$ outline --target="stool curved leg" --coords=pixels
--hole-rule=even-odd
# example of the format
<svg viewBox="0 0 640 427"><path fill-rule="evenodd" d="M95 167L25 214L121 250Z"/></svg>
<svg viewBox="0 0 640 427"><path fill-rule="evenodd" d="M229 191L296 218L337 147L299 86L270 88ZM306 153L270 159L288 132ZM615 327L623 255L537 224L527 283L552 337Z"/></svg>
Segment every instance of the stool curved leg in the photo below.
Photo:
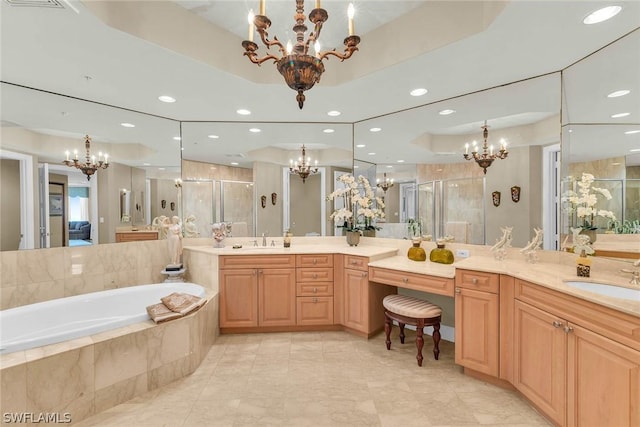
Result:
<svg viewBox="0 0 640 427"><path fill-rule="evenodd" d="M401 344L404 344L405 340L405 332L404 334L405 325L404 323L400 323L399 321L400 334L400 336L399 334Z"/></svg>
<svg viewBox="0 0 640 427"><path fill-rule="evenodd" d="M418 326L417 324L416 331L417 335L416 337L417 357L416 357L418 364L418 366L422 366L423 357L422 355L422 351L424 343L423 335L424 321L418 321Z"/></svg>
<svg viewBox="0 0 640 427"><path fill-rule="evenodd" d="M433 332L433 336L434 346L433 351L435 359L438 360L439 356L439 343L441 338L440 329L440 323L435 323L433 326L434 330Z"/></svg>
<svg viewBox="0 0 640 427"><path fill-rule="evenodd" d="M390 350L391 346L390 334L392 326L392 321L385 311L385 326L384 326L386 338L385 342L386 344L387 350Z"/></svg>

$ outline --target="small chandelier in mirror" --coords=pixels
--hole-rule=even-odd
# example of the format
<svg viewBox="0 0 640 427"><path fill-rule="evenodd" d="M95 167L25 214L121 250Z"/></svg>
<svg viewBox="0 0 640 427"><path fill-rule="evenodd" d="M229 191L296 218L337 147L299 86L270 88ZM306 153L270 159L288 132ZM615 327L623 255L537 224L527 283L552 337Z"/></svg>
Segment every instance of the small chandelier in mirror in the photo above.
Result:
<svg viewBox="0 0 640 427"><path fill-rule="evenodd" d="M70 160L70 152L66 150L66 158L63 162L65 165L79 169L87 176L87 180L90 180L91 176L99 169L106 169L109 165L108 154L100 152L98 154L98 158L90 153L90 145L91 139L87 134L85 138L86 160L83 162L78 160L78 150L73 150L74 158Z"/></svg>
<svg viewBox="0 0 640 427"><path fill-rule="evenodd" d="M484 124L481 128L483 129L483 140L482 153L478 153L478 148L476 142L473 142L471 155L469 155L469 143L465 144L465 151L464 158L467 160L474 160L483 170L486 175L487 168L491 166L491 165L495 159L504 159L508 156L508 152L506 149L506 143L502 138L499 152L494 153L493 145L489 146L487 142L488 136L488 127L485 119Z"/></svg>
<svg viewBox="0 0 640 427"><path fill-rule="evenodd" d="M302 145L302 155L297 162L290 159L290 173L299 175L302 179L303 183L305 182L307 178L310 174L314 174L318 172L317 161L316 159L314 167L311 166L311 158L306 156L306 149L304 145Z"/></svg>
<svg viewBox="0 0 640 427"><path fill-rule="evenodd" d="M389 188L393 187L394 184L392 179L387 178L387 176L386 171L383 175L383 180L384 181L380 182L380 179L375 180L377 181L376 187L381 188L385 194Z"/></svg>

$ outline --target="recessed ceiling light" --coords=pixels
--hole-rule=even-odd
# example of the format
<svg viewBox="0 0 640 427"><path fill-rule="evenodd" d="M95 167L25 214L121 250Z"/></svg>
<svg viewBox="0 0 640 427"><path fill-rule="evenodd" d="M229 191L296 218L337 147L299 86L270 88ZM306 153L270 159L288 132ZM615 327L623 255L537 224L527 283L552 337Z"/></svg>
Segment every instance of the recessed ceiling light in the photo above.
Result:
<svg viewBox="0 0 640 427"><path fill-rule="evenodd" d="M253 133L257 133L261 132L261 129L257 128L250 128L249 131Z"/></svg>
<svg viewBox="0 0 640 427"><path fill-rule="evenodd" d="M446 109L439 111L439 114L442 115L449 115L455 113L456 111L452 109Z"/></svg>
<svg viewBox="0 0 640 427"><path fill-rule="evenodd" d="M124 122L126 123L121 123L121 126L129 128L131 128L135 127L135 125L130 123L128 123Z"/></svg>
<svg viewBox="0 0 640 427"><path fill-rule="evenodd" d="M364 144L357 144L356 147L359 148L364 148L367 146Z"/></svg>
<svg viewBox="0 0 640 427"><path fill-rule="evenodd" d="M176 102L176 99L170 96L166 95L162 95L158 97L159 100L166 103L172 103Z"/></svg>
<svg viewBox="0 0 640 427"><path fill-rule="evenodd" d="M370 152L369 151L368 155L372 156L377 154L374 152Z"/></svg>
<svg viewBox="0 0 640 427"><path fill-rule="evenodd" d="M330 111L326 114L333 117L341 115L341 112L336 110L331 110L333 111Z"/></svg>
<svg viewBox="0 0 640 427"><path fill-rule="evenodd" d="M143 166L149 166L152 164L148 163L143 163Z"/></svg>
<svg viewBox="0 0 640 427"><path fill-rule="evenodd" d="M613 161L612 166L618 166L622 163L618 162L614 162Z"/></svg>
<svg viewBox="0 0 640 427"><path fill-rule="evenodd" d="M239 109L235 112L240 115L250 115L251 113L251 111L247 109Z"/></svg>
<svg viewBox="0 0 640 427"><path fill-rule="evenodd" d="M234 166L236 166L240 164L237 162L231 162L230 164Z"/></svg>
<svg viewBox="0 0 640 427"><path fill-rule="evenodd" d="M393 165L387 165L386 168L393 168Z"/></svg>
<svg viewBox="0 0 640 427"><path fill-rule="evenodd" d="M628 112L624 112L626 113L620 113L611 115L611 118L619 118L628 116L631 114Z"/></svg>
<svg viewBox="0 0 640 427"><path fill-rule="evenodd" d="M180 141L181 139L181 137L180 136L176 136L172 138L175 139L173 140Z"/></svg>
<svg viewBox="0 0 640 427"><path fill-rule="evenodd" d="M159 167L158 170L164 170L167 168L161 167Z"/></svg>
<svg viewBox="0 0 640 427"><path fill-rule="evenodd" d="M571 129L569 129L568 132L571 133L574 131Z"/></svg>
<svg viewBox="0 0 640 427"><path fill-rule="evenodd" d="M630 152L640 152L640 149L631 149Z"/></svg>
<svg viewBox="0 0 640 427"><path fill-rule="evenodd" d="M397 163L403 163L406 161L402 160L397 160Z"/></svg>
<svg viewBox="0 0 640 427"><path fill-rule="evenodd" d="M599 23L607 20L615 16L621 11L622 7L616 5L614 6L610 6L599 9L591 13L583 19L583 23L588 25L593 24Z"/></svg>
<svg viewBox="0 0 640 427"><path fill-rule="evenodd" d="M354 165L353 167L354 169L358 169L359 167L359 165Z"/></svg>
<svg viewBox="0 0 640 427"><path fill-rule="evenodd" d="M620 97L626 95L630 93L630 90L617 90L607 95L607 97L611 98Z"/></svg>
<svg viewBox="0 0 640 427"><path fill-rule="evenodd" d="M335 132L334 129L326 128L328 129L324 129L323 132L326 133L333 133Z"/></svg>
<svg viewBox="0 0 640 427"><path fill-rule="evenodd" d="M412 90L410 93L411 96L415 96L415 97L424 95L429 91L425 88L419 88Z"/></svg>
<svg viewBox="0 0 640 427"><path fill-rule="evenodd" d="M185 147L181 147L181 151L184 151L185 149Z"/></svg>
<svg viewBox="0 0 640 427"><path fill-rule="evenodd" d="M207 138L213 139L217 139L220 137L217 135L211 134L207 136L209 137Z"/></svg>
<svg viewBox="0 0 640 427"><path fill-rule="evenodd" d="M627 131L624 133L628 135L640 133L640 130L632 130L631 131Z"/></svg>
<svg viewBox="0 0 640 427"><path fill-rule="evenodd" d="M374 128L370 128L370 132L380 132L382 129L378 127L372 127Z"/></svg>

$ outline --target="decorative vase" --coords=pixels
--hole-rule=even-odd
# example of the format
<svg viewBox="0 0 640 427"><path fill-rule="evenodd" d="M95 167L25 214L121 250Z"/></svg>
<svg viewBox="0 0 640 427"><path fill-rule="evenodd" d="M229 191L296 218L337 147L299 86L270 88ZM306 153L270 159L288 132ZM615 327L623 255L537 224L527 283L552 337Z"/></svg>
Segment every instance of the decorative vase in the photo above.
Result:
<svg viewBox="0 0 640 427"><path fill-rule="evenodd" d="M583 230L579 233L588 236L590 240L590 243L594 243L596 240L597 236L596 229L581 229Z"/></svg>
<svg viewBox="0 0 640 427"><path fill-rule="evenodd" d="M433 249L430 253L429 258L431 262L446 264L451 264L454 262L454 258L453 254L450 250L445 248L445 243L437 243L437 248Z"/></svg>
<svg viewBox="0 0 640 427"><path fill-rule="evenodd" d="M376 237L376 230L374 229L366 229L368 230L363 230L362 235L365 237Z"/></svg>
<svg viewBox="0 0 640 427"><path fill-rule="evenodd" d="M346 239L349 246L357 246L359 242L360 238L360 232L358 231L346 231Z"/></svg>
<svg viewBox="0 0 640 427"><path fill-rule="evenodd" d="M410 260L417 261L425 261L426 259L426 253L424 249L420 246L421 242L421 240L413 240L412 244L414 245L410 248L409 247L408 253L407 255Z"/></svg>

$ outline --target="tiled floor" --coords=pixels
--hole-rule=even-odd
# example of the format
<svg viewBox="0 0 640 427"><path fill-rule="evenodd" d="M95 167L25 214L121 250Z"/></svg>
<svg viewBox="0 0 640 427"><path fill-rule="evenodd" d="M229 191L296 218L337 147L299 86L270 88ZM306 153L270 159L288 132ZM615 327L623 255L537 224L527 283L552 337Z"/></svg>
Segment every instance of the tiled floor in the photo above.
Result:
<svg viewBox="0 0 640 427"><path fill-rule="evenodd" d="M414 332L408 330L406 344L400 345L394 328L392 351L386 351L383 333L368 340L343 332L281 333L220 336L197 371L188 377L94 416L76 425L81 426L296 426L492 426L549 426L516 392L507 391L463 375L460 368L454 364L454 348L452 343L441 341L440 361L432 358L430 337L426 337L423 367L418 367L415 358Z"/></svg>

